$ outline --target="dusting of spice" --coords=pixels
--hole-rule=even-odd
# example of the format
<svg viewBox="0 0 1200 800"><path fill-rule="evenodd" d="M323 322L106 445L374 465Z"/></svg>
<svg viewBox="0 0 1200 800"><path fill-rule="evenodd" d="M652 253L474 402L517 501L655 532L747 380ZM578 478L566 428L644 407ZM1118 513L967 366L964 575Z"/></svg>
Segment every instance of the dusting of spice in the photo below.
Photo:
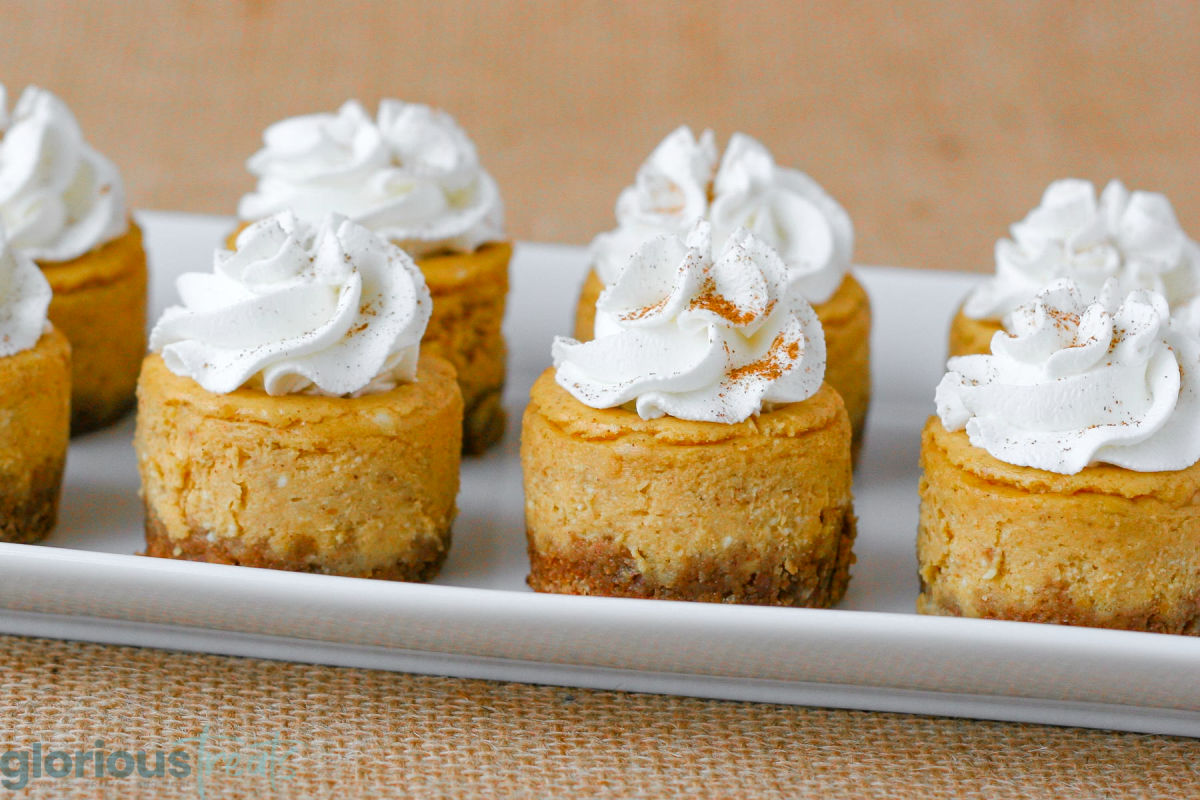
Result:
<svg viewBox="0 0 1200 800"><path fill-rule="evenodd" d="M1188 468L1200 459L1200 385L1185 368L1200 361L1200 338L1173 319L1165 295L1145 290L1122 293L1118 281L1108 280L1094 301L1071 279L1056 279L1031 302L1017 309L1009 335L994 338L991 353L951 359L935 394L938 414L947 431L965 430L970 442L1005 463L1073 475L1094 464L1103 463L1137 471L1155 472Z"/></svg>
<svg viewBox="0 0 1200 800"><path fill-rule="evenodd" d="M820 389L825 367L825 345L819 321L776 251L744 228L734 233L718 254L714 251L708 223L700 221L686 238L660 239L639 249L614 284L608 287L597 302L596 338L585 343L559 337L552 346L557 382L580 402L594 408L628 407L647 420L666 415L682 419L736 424L777 405L804 401ZM662 286L665 275L674 276L670 286Z"/></svg>
<svg viewBox="0 0 1200 800"><path fill-rule="evenodd" d="M764 310L756 310L752 308L744 308L719 293L715 283L710 277L705 280L698 295L689 302L689 310L701 310L713 313L734 325L747 325L761 316L768 316L774 305L774 300L768 301ZM754 301L762 298L753 298Z"/></svg>
<svg viewBox="0 0 1200 800"><path fill-rule="evenodd" d="M670 297L663 297L658 301L650 305L632 310L621 315L622 321L635 321L644 319L662 311L665 307Z"/></svg>
<svg viewBox="0 0 1200 800"><path fill-rule="evenodd" d="M728 381L733 382L750 379L756 379L770 381L777 380L793 368L800 360L802 349L799 341L787 338L786 333L781 331L775 338L767 352L762 358L734 369L728 373Z"/></svg>

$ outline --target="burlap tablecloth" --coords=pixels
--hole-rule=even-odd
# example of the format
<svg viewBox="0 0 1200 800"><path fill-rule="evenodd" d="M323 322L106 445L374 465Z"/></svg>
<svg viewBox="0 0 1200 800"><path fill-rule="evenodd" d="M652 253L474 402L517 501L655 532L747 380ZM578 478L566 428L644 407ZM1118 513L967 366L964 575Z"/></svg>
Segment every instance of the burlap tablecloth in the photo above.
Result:
<svg viewBox="0 0 1200 800"><path fill-rule="evenodd" d="M16 637L0 637L0 796L43 798L340 798L385 797L691 798L806 797L900 798L1200 798L1200 741L1171 737L546 687L410 675ZM32 778L34 747L43 765L54 750L66 751L84 776ZM117 753L143 754L147 777L93 779L97 750L108 769L120 773L126 763ZM187 756L156 775L156 752ZM10 790L20 779L20 752L26 753L28 783L20 792ZM65 766L60 753L48 766L61 772Z"/></svg>

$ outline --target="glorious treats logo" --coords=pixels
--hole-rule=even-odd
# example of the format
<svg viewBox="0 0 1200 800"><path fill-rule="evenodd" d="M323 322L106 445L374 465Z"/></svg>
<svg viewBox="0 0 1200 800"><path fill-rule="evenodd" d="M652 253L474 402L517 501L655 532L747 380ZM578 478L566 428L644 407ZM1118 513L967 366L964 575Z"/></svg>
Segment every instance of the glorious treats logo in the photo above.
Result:
<svg viewBox="0 0 1200 800"><path fill-rule="evenodd" d="M0 787L11 792L22 791L35 781L53 780L102 781L129 779L144 781L164 780L190 782L196 787L196 797L204 798L208 789L226 780L254 780L260 785L262 795L271 796L279 786L294 777L288 760L297 753L296 743L276 737L259 740L216 734L207 726L198 734L176 740L163 748L134 750L118 748L100 739L93 740L91 747L71 750L38 742L27 747L10 749L0 753Z"/></svg>

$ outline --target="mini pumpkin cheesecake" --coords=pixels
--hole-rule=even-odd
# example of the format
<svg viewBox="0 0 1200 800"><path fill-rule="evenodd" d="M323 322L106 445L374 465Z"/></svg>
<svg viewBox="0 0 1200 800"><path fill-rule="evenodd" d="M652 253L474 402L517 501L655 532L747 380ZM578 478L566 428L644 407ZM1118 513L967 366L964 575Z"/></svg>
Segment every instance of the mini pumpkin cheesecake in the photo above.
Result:
<svg viewBox="0 0 1200 800"><path fill-rule="evenodd" d="M114 165L87 144L71 111L54 95L32 86L24 92L8 120L0 107L0 166L22 176L0 188L0 216L8 227L11 244L33 258L43 271L53 291L49 319L70 341L72 348L71 430L74 435L111 425L132 407L138 372L145 350L147 267L140 229L128 219L122 182ZM4 105L0 86L0 106Z"/></svg>
<svg viewBox="0 0 1200 800"><path fill-rule="evenodd" d="M462 402L453 367L442 358L417 352L432 305L421 275L406 253L353 222L331 216L316 230L286 212L253 225L239 237L239 250L218 252L214 273L184 275L179 284L184 305L167 311L154 330L139 382L138 424L135 441L146 509L147 555L308 572L399 580L428 580L436 574L448 551L459 480Z"/></svg>
<svg viewBox="0 0 1200 800"><path fill-rule="evenodd" d="M993 618L1200 635L1200 405L1200 340L1170 317L1165 297L1138 290L1120 302L1115 280L1090 305L1072 281L1058 281L1012 315L1014 333L997 337L991 354L953 358L938 392L938 415L927 421L922 440L921 506L918 539L921 591L917 607L920 613Z"/></svg>
<svg viewBox="0 0 1200 800"><path fill-rule="evenodd" d="M39 262L53 291L49 312L50 318L72 343L73 362L71 430L74 435L106 427L122 417L134 404L137 378L146 349L146 327L147 263L140 228L130 221L126 233L90 252L65 262Z"/></svg>
<svg viewBox="0 0 1200 800"><path fill-rule="evenodd" d="M1038 206L1011 228L1011 238L998 240L995 250L996 273L969 294L953 318L949 334L949 355L989 354L992 336L1005 329L1007 317L1057 278L1072 279L1086 299L1095 299L1106 281L1116 279L1120 293L1144 288L1163 295L1173 310L1200 303L1200 247L1182 231L1169 200L1163 194L1141 191L1129 192L1120 181L1111 181L1098 196L1092 182L1070 179L1052 182Z"/></svg>
<svg viewBox="0 0 1200 800"><path fill-rule="evenodd" d="M239 215L247 223L286 209L313 223L329 212L344 214L409 252L423 273L433 299L433 311L423 343L426 352L442 356L455 366L464 401L463 446L467 454L481 453L502 436L506 421L501 399L506 373L506 344L501 330L508 288L508 266L513 251L503 232L503 205L494 179L480 166L474 144L448 114L422 105L383 100L373 120L356 100L347 102L336 114L321 113L286 119L266 129L263 148L249 160L248 167L259 179L257 189L240 200Z"/></svg>
<svg viewBox="0 0 1200 800"><path fill-rule="evenodd" d="M575 337L582 342L593 337L596 301L604 288L615 280L638 245L655 235L684 233L698 219L710 220L719 247L737 227L748 228L778 251L798 279L802 291L821 321L827 347L826 381L842 395L854 431L855 453L861 446L870 401L870 304L866 293L849 270L853 247L853 226L843 208L812 179L799 171L778 166L763 144L742 133L733 135L718 165L714 134L707 130L698 138L685 126L666 137L639 170L635 184L623 190L616 207L618 227L595 238L590 251L592 266L582 288L575 315Z"/></svg>
<svg viewBox="0 0 1200 800"><path fill-rule="evenodd" d="M847 587L856 527L851 493L850 422L840 395L823 381L824 345L820 325L775 252L750 232L736 232L714 260L708 223L699 223L686 242L675 236L652 240L637 251L618 280L598 301L597 337L589 342L561 339L554 344L555 367L535 382L523 422L522 449L531 588L547 592L825 608L839 601Z"/></svg>
<svg viewBox="0 0 1200 800"><path fill-rule="evenodd" d="M70 347L65 336L46 321L46 310L50 301L50 288L31 259L10 248L0 227L0 542L33 543L45 537L55 525L69 438L70 369Z"/></svg>

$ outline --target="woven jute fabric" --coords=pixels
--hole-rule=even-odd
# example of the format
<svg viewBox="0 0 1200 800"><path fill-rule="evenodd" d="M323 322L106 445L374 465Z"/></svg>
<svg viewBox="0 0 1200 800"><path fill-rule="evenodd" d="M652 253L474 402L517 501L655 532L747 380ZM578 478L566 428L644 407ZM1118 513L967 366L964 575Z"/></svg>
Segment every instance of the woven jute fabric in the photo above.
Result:
<svg viewBox="0 0 1200 800"><path fill-rule="evenodd" d="M1187 798L1200 796L1200 742L1172 737L547 687L411 675L17 637L0 638L0 785L15 787L25 757L27 783L22 789L0 788L0 796L39 798L371 798L381 797L688 798ZM119 773L126 760L141 755L149 777L93 777L97 759ZM175 754L178 774L153 775L158 753ZM83 776L47 777L45 767L63 771L65 754ZM44 773L32 778L34 754Z"/></svg>

